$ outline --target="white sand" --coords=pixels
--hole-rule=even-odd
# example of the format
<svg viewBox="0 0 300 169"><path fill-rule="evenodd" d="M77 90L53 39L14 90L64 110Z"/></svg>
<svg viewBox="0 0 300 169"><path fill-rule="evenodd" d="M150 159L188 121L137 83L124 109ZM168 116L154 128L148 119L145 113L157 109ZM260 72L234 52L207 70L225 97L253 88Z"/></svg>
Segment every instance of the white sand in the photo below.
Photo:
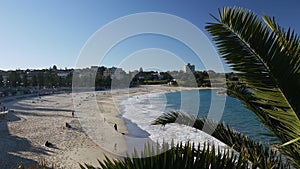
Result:
<svg viewBox="0 0 300 169"><path fill-rule="evenodd" d="M97 160L104 160L104 154L110 158L118 158L118 155L127 150L125 139L123 134L127 134L128 132L124 122L121 118L117 117L120 113L116 105L120 99L133 95L156 92L165 92L194 89L196 88L178 88L163 86L143 86L145 87L123 90L106 91L87 93L74 93L72 99L72 94L62 94L49 96L35 97L3 103L9 108L14 110L14 112L9 113L5 120L0 120L0 160L1 158L0 168L10 168L14 167L18 164L31 164L35 162L44 161L49 165L53 165L59 168L79 168L78 163L85 163L99 166ZM52 142L55 146L51 148L44 146L46 141ZM66 122L70 124L72 128L65 128ZM112 127L115 123L118 127L118 132ZM72 117L72 110L76 110L75 114L75 118Z"/></svg>

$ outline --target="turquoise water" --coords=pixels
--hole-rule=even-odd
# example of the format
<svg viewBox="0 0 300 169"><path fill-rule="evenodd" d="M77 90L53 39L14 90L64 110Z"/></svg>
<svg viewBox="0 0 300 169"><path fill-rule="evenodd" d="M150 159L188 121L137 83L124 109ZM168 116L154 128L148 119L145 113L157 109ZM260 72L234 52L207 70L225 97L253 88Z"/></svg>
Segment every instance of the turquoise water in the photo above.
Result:
<svg viewBox="0 0 300 169"><path fill-rule="evenodd" d="M245 108L245 106L237 99L227 96L226 97L225 107L222 116L221 121L233 128L237 131L243 133L248 136L252 138L260 141L263 143L272 143L275 141L274 138L262 134L270 133L252 112ZM167 99L167 104L166 111L177 110L181 110L188 113L192 114L196 114L201 117L206 117L208 113L211 106L211 102L221 102L223 98L216 94L217 90L195 90L191 91L185 91L170 93L166 93L165 95ZM200 101L199 102L199 111L196 113L192 111L194 105L190 104L191 107L187 106L181 107L181 102L193 103L192 97L184 97L183 101L181 95L189 96L194 94L194 92L199 92ZM210 100L213 96L214 100Z"/></svg>

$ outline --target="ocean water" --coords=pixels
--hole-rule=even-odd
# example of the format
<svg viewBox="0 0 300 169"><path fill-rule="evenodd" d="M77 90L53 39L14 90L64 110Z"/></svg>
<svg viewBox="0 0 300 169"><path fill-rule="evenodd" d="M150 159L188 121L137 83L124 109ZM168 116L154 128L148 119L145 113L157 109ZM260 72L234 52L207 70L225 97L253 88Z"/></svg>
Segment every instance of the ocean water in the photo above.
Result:
<svg viewBox="0 0 300 169"><path fill-rule="evenodd" d="M197 115L201 117L207 117L210 112L217 112L217 116L219 116L221 121L238 131L243 133L254 139L258 140L265 144L274 142L273 138L263 135L269 132L259 121L253 113L246 109L242 103L238 100L229 96L221 95L217 95L217 90L192 90L190 91L185 91L166 93L153 93L131 97L120 102L120 110L128 128L129 132L129 137L135 140L134 144L138 143L142 144L148 140L157 141L161 143L164 142L171 142L173 139L175 143L180 141L185 142L189 141L197 143L206 142L217 144L222 147L224 145L216 140L211 138L210 136L189 126L177 124L171 124L164 127L157 125L150 125L154 120L165 112L174 111L182 111L191 114ZM218 109L218 105L221 105L224 104L224 109ZM213 114L211 117L216 117Z"/></svg>
<svg viewBox="0 0 300 169"><path fill-rule="evenodd" d="M226 95L226 100L224 110L220 121L233 128L237 131L243 133L248 136L254 139L260 140L265 143L272 142L273 139L275 139L263 134L270 134L270 132L259 120L256 115L247 109L238 99ZM200 99L199 110L197 114L201 117L206 117L213 101L217 101L217 102L221 100L217 94L217 90L201 90L197 91L184 91L183 93L187 93L187 94L195 92L199 92ZM172 93L167 93L166 96L169 103L167 109L172 110L180 110L180 99L179 99L182 92L176 92ZM189 111L189 109L183 109L183 111L192 114L196 113ZM211 100L212 96L216 99Z"/></svg>

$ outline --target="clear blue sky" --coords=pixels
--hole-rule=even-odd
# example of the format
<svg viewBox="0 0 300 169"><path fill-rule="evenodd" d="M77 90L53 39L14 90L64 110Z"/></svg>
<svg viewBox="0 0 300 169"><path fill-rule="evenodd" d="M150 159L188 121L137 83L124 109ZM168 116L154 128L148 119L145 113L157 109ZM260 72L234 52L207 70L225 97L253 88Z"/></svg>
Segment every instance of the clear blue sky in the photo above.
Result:
<svg viewBox="0 0 300 169"><path fill-rule="evenodd" d="M195 25L207 35L204 28L206 22L213 21L209 14L211 13L217 16L217 9L226 6L238 6L250 9L259 15L266 14L274 16L281 25L285 27L292 27L298 34L300 30L300 24L299 20L300 12L299 8L300 4L299 0L257 1L249 0L207 1L193 0L187 1L171 0L157 1L153 0L149 1L133 0L132 1L98 0L77 1L71 0L26 0L22 1L10 0L2 0L0 3L0 70L36 68L48 68L56 64L58 68L74 67L80 51L91 35L106 24L120 17L141 12L160 12L167 13L178 16L187 20ZM186 51L186 55L181 58L186 62L190 62L195 63L197 68L201 70L201 63L192 56L193 54L181 44L168 38L154 35L146 35L142 37L136 37L126 40L115 47L108 55L102 63L106 66L118 65L122 59L136 51L148 48L159 48L174 52ZM132 69L136 68L133 63ZM119 55L115 58L111 56Z"/></svg>

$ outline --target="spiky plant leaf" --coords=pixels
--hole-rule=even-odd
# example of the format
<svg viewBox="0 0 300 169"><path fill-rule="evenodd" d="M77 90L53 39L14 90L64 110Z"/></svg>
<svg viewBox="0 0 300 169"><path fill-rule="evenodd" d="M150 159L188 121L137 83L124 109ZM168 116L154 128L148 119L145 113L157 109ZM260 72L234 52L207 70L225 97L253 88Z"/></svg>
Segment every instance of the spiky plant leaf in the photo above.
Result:
<svg viewBox="0 0 300 169"><path fill-rule="evenodd" d="M100 165L103 169L166 169L197 169L201 168L206 169L212 168L219 169L230 169L234 168L245 169L251 167L248 161L241 156L238 156L232 153L228 150L226 150L222 153L216 148L212 145L211 146L206 144L201 149L199 144L197 147L193 144L189 143L185 144L179 143L168 150L163 152L160 154L144 158L140 157L125 157L124 159L116 160L112 161L107 158L103 162L99 161ZM146 145L145 149L151 149L150 145ZM162 144L165 146L167 144Z"/></svg>
<svg viewBox="0 0 300 169"><path fill-rule="evenodd" d="M294 33L286 32L275 23L275 21L265 16L266 23L262 22L253 12L239 8L224 8L219 11L219 19L216 19L216 23L208 23L206 28L212 36L221 55L232 68L239 73L239 77L247 84L247 92L236 87L230 88L233 95L238 98L259 117L262 122L284 143L295 140L300 137L300 122L298 117L300 116L300 93L298 89L300 86L300 71L299 42L298 38ZM296 167L300 167L300 141L298 140L280 148L281 152L289 157Z"/></svg>
<svg viewBox="0 0 300 169"><path fill-rule="evenodd" d="M204 124L211 127L211 130L214 130L212 136L216 138L235 150L242 156L252 162L253 167L266 168L288 168L289 164L282 160L280 154L274 150L272 150L253 140L246 136L241 133L235 131L228 126L226 126L222 123L217 123L213 121L186 114L187 113L180 112L170 111L172 112L165 113L156 119L152 124L155 125L165 125L171 123L177 123L191 126L202 131Z"/></svg>

